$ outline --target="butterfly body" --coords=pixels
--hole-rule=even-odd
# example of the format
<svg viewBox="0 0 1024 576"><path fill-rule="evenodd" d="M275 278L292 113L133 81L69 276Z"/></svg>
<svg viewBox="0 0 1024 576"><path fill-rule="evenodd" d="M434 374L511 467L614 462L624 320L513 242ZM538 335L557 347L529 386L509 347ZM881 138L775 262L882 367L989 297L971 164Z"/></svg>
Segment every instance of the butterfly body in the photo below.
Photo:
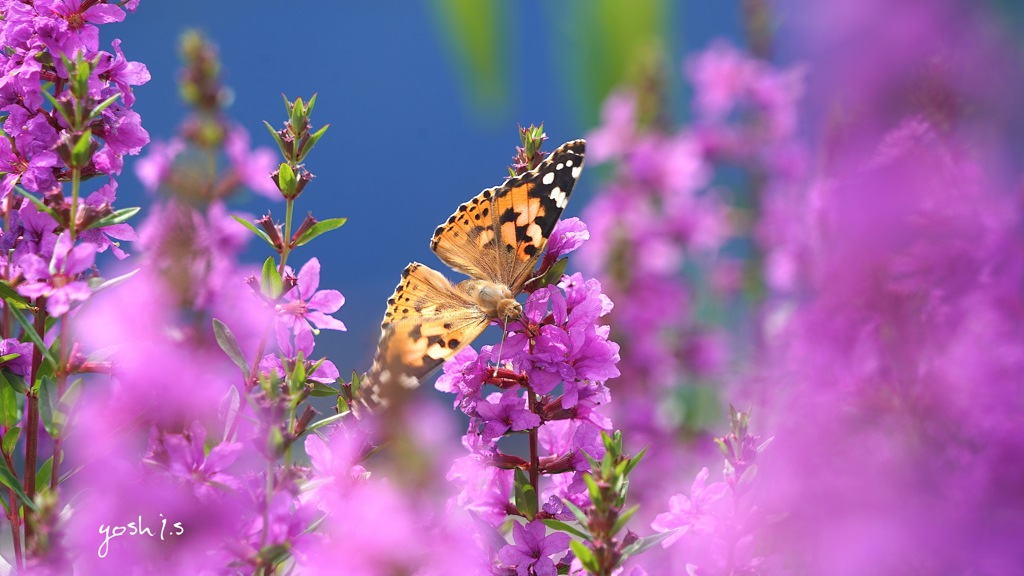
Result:
<svg viewBox="0 0 1024 576"><path fill-rule="evenodd" d="M468 345L494 320L504 323L520 319L523 306L514 298L533 276L536 264L582 170L585 144L581 139L561 145L533 170L510 179L501 186L486 189L461 207L433 233L431 249L450 267L471 277L455 285L442 274L420 263L410 263L403 272L402 279L388 303L375 360L363 384L363 402L370 407L385 406L403 390L411 389L449 358Z"/></svg>

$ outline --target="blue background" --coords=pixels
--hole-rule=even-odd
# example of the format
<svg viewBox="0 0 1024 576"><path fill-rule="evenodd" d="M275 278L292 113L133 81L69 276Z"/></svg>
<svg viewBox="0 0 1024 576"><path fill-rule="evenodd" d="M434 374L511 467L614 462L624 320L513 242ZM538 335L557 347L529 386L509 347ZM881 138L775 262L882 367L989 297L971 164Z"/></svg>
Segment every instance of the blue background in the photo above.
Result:
<svg viewBox="0 0 1024 576"><path fill-rule="evenodd" d="M316 255L323 265L321 288L338 288L348 300L337 316L348 325L348 333L323 333L315 353L332 359L344 375L369 366L385 305L406 263L417 260L457 278L430 253L428 243L434 228L481 189L501 183L518 141L517 124L545 123L550 149L567 140L582 137L596 124L598 107L605 94L587 88L586 75L602 68L600 57L585 50L614 29L580 24L588 1L545 3L535 0L494 5L497 27L480 25L497 49L490 80L476 82L441 2L316 2L166 1L146 0L123 23L101 27L101 50L118 36L128 59L146 63L153 80L137 89L136 109L154 141L172 137L187 111L179 98L177 84L181 66L177 51L178 36L188 27L198 28L219 46L226 82L236 96L227 116L248 128L256 145L273 146L262 120L280 128L284 119L281 93L291 98L319 93L313 122L332 126L306 162L316 177L297 204L297 222L310 209L318 219L347 216L348 224L299 250L290 263L297 266ZM704 47L715 37L739 38L739 0L665 4L660 45L673 60L665 65L673 88L681 87L680 68L684 55ZM131 157L120 180L119 206L145 205L149 200L134 175ZM593 170L587 171L564 216L578 215L599 183ZM231 206L259 215L271 206L278 221L283 217L283 206L251 196ZM268 256L264 245L253 243L246 259L257 263ZM672 109L681 114L685 107L676 101Z"/></svg>

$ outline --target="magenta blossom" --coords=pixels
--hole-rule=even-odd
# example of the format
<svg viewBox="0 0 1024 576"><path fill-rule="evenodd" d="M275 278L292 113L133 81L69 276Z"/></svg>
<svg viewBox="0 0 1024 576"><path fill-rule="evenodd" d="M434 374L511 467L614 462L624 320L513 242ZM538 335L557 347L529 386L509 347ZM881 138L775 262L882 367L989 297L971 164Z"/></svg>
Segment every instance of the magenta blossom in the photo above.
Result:
<svg viewBox="0 0 1024 576"><path fill-rule="evenodd" d="M284 349L292 349L288 339L294 335L299 349L313 349L310 342L319 329L346 330L344 323L330 316L344 304L344 296L337 290L318 290L320 279L320 264L318 258L312 258L301 268L296 279L296 285L284 297L282 303L278 304L276 310L278 320L276 324L278 344Z"/></svg>
<svg viewBox="0 0 1024 576"><path fill-rule="evenodd" d="M690 495L678 494L672 497L669 504L670 508L669 512L659 514L651 524L652 528L660 532L677 531L662 542L663 547L668 547L692 530L703 533L709 532L713 527L714 518L708 513L708 507L728 493L728 486L723 482L715 482L710 485L706 484L709 474L709 470L705 467L697 475L691 487Z"/></svg>
<svg viewBox="0 0 1024 576"><path fill-rule="evenodd" d="M58 237L52 257L49 262L34 254L27 254L19 260L28 283L18 286L18 293L30 298L47 298L47 312L54 317L62 316L69 311L72 302L87 300L92 292L85 281L77 279L79 275L92 266L95 258L96 245L85 243L72 247L69 231L65 231Z"/></svg>
<svg viewBox="0 0 1024 576"><path fill-rule="evenodd" d="M558 220L549 238L546 251L545 260L555 261L580 247L586 241L590 239L590 234L585 223L578 218L574 217L568 219Z"/></svg>
<svg viewBox="0 0 1024 576"><path fill-rule="evenodd" d="M540 417L529 410L525 399L519 395L517 390L509 390L502 393L493 393L476 405L476 413L478 418L484 422L483 437L487 440L500 437L510 430L515 431L521 431L535 428L540 425Z"/></svg>
<svg viewBox="0 0 1024 576"><path fill-rule="evenodd" d="M566 534L559 531L546 536L546 527L543 522L536 520L525 525L518 523L513 523L513 536L516 543L507 545L500 550L498 556L503 563L509 566L514 567L518 576L554 576L558 573L555 564L550 557L552 554L563 553L568 549L570 537Z"/></svg>
<svg viewBox="0 0 1024 576"><path fill-rule="evenodd" d="M224 490L238 490L241 486L239 480L225 471L238 457L244 445L236 442L224 442L213 447L207 454L205 444L207 433L204 427L197 421L192 423L186 434L165 434L158 431L156 427L151 428L148 454L145 461L150 464L165 469L171 476L192 487L197 498L202 502L208 503L216 501L220 492Z"/></svg>
<svg viewBox="0 0 1024 576"><path fill-rule="evenodd" d="M23 377L28 376L31 366L31 357L33 345L28 342L21 342L15 338L8 338L0 341L0 356L18 355L14 357L0 362L0 366L14 373Z"/></svg>

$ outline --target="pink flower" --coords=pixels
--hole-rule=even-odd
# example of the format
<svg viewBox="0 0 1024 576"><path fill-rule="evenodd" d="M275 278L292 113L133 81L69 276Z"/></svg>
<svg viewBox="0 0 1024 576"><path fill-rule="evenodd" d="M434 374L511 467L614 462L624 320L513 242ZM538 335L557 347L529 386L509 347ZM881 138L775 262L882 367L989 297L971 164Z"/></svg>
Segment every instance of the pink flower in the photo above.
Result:
<svg viewBox="0 0 1024 576"><path fill-rule="evenodd" d="M330 316L344 304L344 296L337 290L318 290L320 279L320 264L318 258L312 258L300 269L295 286L284 296L283 303L278 305L276 311L278 320L276 324L278 343L282 348L293 349L289 341L289 336L294 335L298 344L297 348L312 350L311 342L316 329L346 330L344 323Z"/></svg>
<svg viewBox="0 0 1024 576"><path fill-rule="evenodd" d="M86 281L76 279L79 275L92 266L95 258L96 248L95 244L85 243L72 247L70 235L66 230L58 238L49 262L35 254L26 254L19 261L28 282L17 287L19 293L30 298L47 297L47 312L54 317L62 316L69 310L72 302L81 302L89 298L91 292Z"/></svg>
<svg viewBox="0 0 1024 576"><path fill-rule="evenodd" d="M707 533L713 525L713 517L709 515L707 508L728 493L728 486L723 482L716 482L710 485L705 485L709 475L708 469L704 467L697 475L691 487L690 495L677 494L670 499L670 511L659 514L651 524L653 529L660 532L678 531L661 542L663 547L668 547L692 530Z"/></svg>
<svg viewBox="0 0 1024 576"><path fill-rule="evenodd" d="M525 525L517 522L513 524L513 537L516 543L507 545L499 551L498 557L504 564L515 567L517 576L555 576L557 572L555 565L549 555L565 552L568 548L570 538L566 533L556 532L546 536L547 529L543 522L536 520Z"/></svg>

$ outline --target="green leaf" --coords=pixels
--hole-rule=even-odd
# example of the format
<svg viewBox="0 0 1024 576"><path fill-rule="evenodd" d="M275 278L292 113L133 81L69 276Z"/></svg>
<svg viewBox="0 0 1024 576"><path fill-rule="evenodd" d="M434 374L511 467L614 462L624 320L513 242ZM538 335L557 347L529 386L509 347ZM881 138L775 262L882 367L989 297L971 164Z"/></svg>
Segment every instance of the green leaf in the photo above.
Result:
<svg viewBox="0 0 1024 576"><path fill-rule="evenodd" d="M46 460L37 472L35 490L37 493L42 491L46 487L48 486L51 479L53 462L53 458L52 456Z"/></svg>
<svg viewBox="0 0 1024 576"><path fill-rule="evenodd" d="M128 280L139 272L141 269L136 269L127 273L117 277L105 280L101 278L93 278L88 281L89 286L91 291L94 295L99 292L104 291L119 285Z"/></svg>
<svg viewBox="0 0 1024 576"><path fill-rule="evenodd" d="M568 260L566 257L559 260L549 268L539 282L539 287L543 288L546 286L556 284L561 281L567 266Z"/></svg>
<svg viewBox="0 0 1024 576"><path fill-rule="evenodd" d="M19 405L17 395L14 387L8 379L6 374L0 371L0 425L7 427L13 427L20 423Z"/></svg>
<svg viewBox="0 0 1024 576"><path fill-rule="evenodd" d="M60 216L40 199L31 193L24 189L16 186L15 190L34 204L37 209L50 215L56 223L63 225L63 221Z"/></svg>
<svg viewBox="0 0 1024 576"><path fill-rule="evenodd" d="M0 466L0 483L14 491L25 506L34 511L38 510L35 504L31 501L23 490L20 483L13 473L4 466Z"/></svg>
<svg viewBox="0 0 1024 576"><path fill-rule="evenodd" d="M282 155L286 157L288 156L289 152L286 148L285 142L282 139L276 130L272 126L269 122L264 121L264 124L277 144Z"/></svg>
<svg viewBox="0 0 1024 576"><path fill-rule="evenodd" d="M0 370L0 378L11 386L14 390L16 394L25 394L28 389L22 376L13 373L6 370Z"/></svg>
<svg viewBox="0 0 1024 576"><path fill-rule="evenodd" d="M347 416L347 412L342 414L338 414L332 415L311 424L306 430L308 431L312 431L317 429L334 423L338 421Z"/></svg>
<svg viewBox="0 0 1024 576"><path fill-rule="evenodd" d="M333 218L318 222L305 231L302 235L296 242L295 247L304 245L318 236L324 233L338 228L346 223L347 218Z"/></svg>
<svg viewBox="0 0 1024 576"><path fill-rule="evenodd" d="M292 168L288 163L281 163L278 172L278 185L279 189L286 198L290 198L294 196L297 184L295 173Z"/></svg>
<svg viewBox="0 0 1024 576"><path fill-rule="evenodd" d="M627 475L631 472L644 456L647 450L647 447L644 447L638 454L629 460L629 463L624 470L624 474Z"/></svg>
<svg viewBox="0 0 1024 576"><path fill-rule="evenodd" d="M319 130L315 133L311 135L309 139L304 144L299 152L299 156L297 161L302 162L308 154L330 126L330 124L326 124Z"/></svg>
<svg viewBox="0 0 1024 576"><path fill-rule="evenodd" d="M56 438L60 435L63 423L63 417L58 408L56 395L53 389L55 383L49 378L41 378L39 388L39 411L41 420L45 430L51 437Z"/></svg>
<svg viewBox="0 0 1024 576"><path fill-rule="evenodd" d="M263 239L267 244L276 249L276 248L270 238L265 231L258 227L253 223L243 218L236 215L231 215L232 218L247 228L259 237Z"/></svg>
<svg viewBox="0 0 1024 576"><path fill-rule="evenodd" d="M579 559L583 567L590 573L598 573L600 569L597 560L593 554L592 550L582 543L575 540L570 540L570 547L575 556Z"/></svg>
<svg viewBox="0 0 1024 576"><path fill-rule="evenodd" d="M28 336L42 353L44 358L46 359L51 369L55 369L58 364L39 335L36 331L34 326L29 322L21 312L14 307L8 309L13 316L23 328L23 334Z"/></svg>
<svg viewBox="0 0 1024 576"><path fill-rule="evenodd" d="M563 521L551 519L543 519L542 522L547 526L553 529L571 534L586 541L592 541L592 536L587 531L577 528Z"/></svg>
<svg viewBox="0 0 1024 576"><path fill-rule="evenodd" d="M679 530L678 528L669 531L656 534L642 538L630 545L624 548L622 552L622 560L625 560L627 557L639 554L649 549L658 544Z"/></svg>
<svg viewBox="0 0 1024 576"><path fill-rule="evenodd" d="M514 473L514 503L517 509L525 515L528 520L532 521L536 513L537 508L535 491L524 471L520 469L516 469Z"/></svg>
<svg viewBox="0 0 1024 576"><path fill-rule="evenodd" d="M319 382L313 382L313 384L310 393L311 396L322 397L338 396L339 392L338 390L326 384Z"/></svg>
<svg viewBox="0 0 1024 576"><path fill-rule="evenodd" d="M261 292L268 298L276 300L283 293L283 284L281 276L277 271L276 264L273 257L268 257L265 261L262 269L261 280Z"/></svg>
<svg viewBox="0 0 1024 576"><path fill-rule="evenodd" d="M249 367L242 351L237 341L232 332L220 319L213 318L213 327L216 340L221 349L225 352L235 365L241 369L245 378L249 379Z"/></svg>
<svg viewBox="0 0 1024 576"><path fill-rule="evenodd" d="M588 522L588 518L584 512L572 503L567 500L563 500L563 502L566 506L573 514L581 525L586 526Z"/></svg>
<svg viewBox="0 0 1024 576"><path fill-rule="evenodd" d="M102 112L104 110L115 102L120 98L120 94L116 94L109 97L94 108L90 116L90 119L94 119L98 117Z"/></svg>
<svg viewBox="0 0 1024 576"><path fill-rule="evenodd" d="M90 155L90 149L92 142L92 134L91 129L86 129L75 143L71 152L71 166L83 167L88 163Z"/></svg>
<svg viewBox="0 0 1024 576"><path fill-rule="evenodd" d="M23 296L19 294L5 282L0 282L0 297L8 303L21 309L25 309L31 307L27 300Z"/></svg>
<svg viewBox="0 0 1024 576"><path fill-rule="evenodd" d="M585 473L583 477L588 489L589 497L592 503L597 504L602 501L601 493L596 481L590 473Z"/></svg>
<svg viewBox="0 0 1024 576"><path fill-rule="evenodd" d="M639 505L634 505L619 516L612 528L610 534L613 536L619 532L628 522L639 509Z"/></svg>
<svg viewBox="0 0 1024 576"><path fill-rule="evenodd" d="M104 227L119 224L125 222L140 211L141 207L131 207L118 210L90 224L86 229L91 229Z"/></svg>
<svg viewBox="0 0 1024 576"><path fill-rule="evenodd" d="M10 353L12 354L8 354L0 356L0 363L8 362L9 361L20 357L22 355L19 353Z"/></svg>
<svg viewBox="0 0 1024 576"><path fill-rule="evenodd" d="M18 425L9 429L7 433L4 436L2 444L2 450L4 455L11 455L17 446L17 443L20 437L21 429Z"/></svg>

